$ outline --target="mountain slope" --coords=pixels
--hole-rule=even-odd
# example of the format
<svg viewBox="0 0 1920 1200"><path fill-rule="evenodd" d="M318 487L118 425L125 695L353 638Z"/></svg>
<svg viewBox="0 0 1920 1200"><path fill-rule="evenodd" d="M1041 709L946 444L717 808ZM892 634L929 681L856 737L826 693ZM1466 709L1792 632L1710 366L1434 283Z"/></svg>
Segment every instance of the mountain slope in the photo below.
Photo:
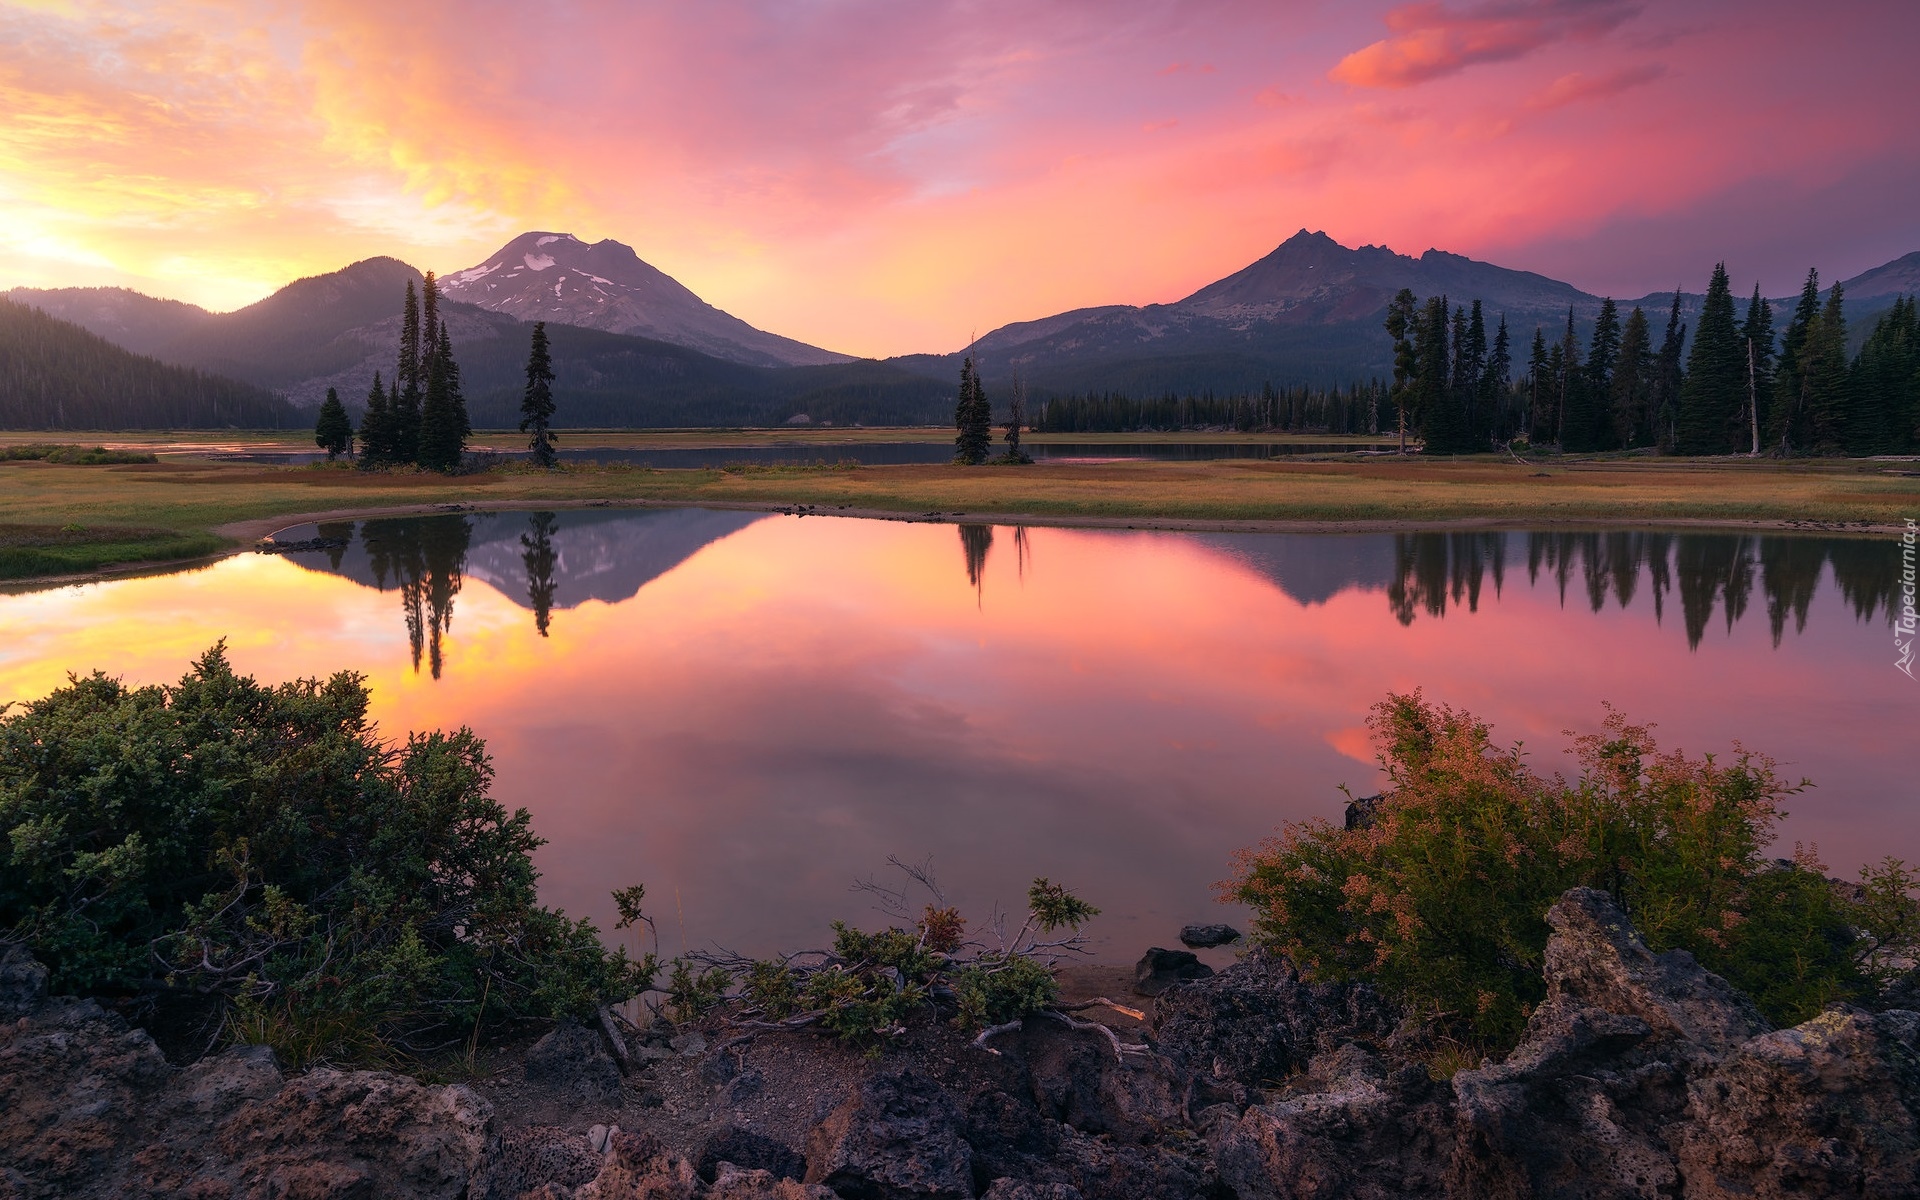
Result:
<svg viewBox="0 0 1920 1200"><path fill-rule="evenodd" d="M160 299L121 287L38 289L21 287L5 294L14 302L35 307L56 318L76 324L134 353L161 357L168 346L216 319L216 315L205 309L179 301Z"/></svg>
<svg viewBox="0 0 1920 1200"><path fill-rule="evenodd" d="M164 363L131 352L79 326L23 305L0 299L0 427L16 429L281 428L305 426L309 419L272 394L247 384Z"/></svg>
<svg viewBox="0 0 1920 1200"><path fill-rule="evenodd" d="M530 321L545 321L650 338L692 348L715 357L754 366L824 365L852 361L848 357L760 330L706 303L682 284L640 259L630 247L609 239L588 245L570 234L537 232L522 233L482 264L447 275L442 282L445 296Z"/></svg>

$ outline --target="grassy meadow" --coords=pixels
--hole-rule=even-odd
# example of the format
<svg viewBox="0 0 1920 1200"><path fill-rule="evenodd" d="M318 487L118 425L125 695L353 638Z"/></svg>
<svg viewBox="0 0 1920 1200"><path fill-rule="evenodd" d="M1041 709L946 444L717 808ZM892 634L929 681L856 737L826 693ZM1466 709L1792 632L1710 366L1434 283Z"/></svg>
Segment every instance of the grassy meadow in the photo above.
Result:
<svg viewBox="0 0 1920 1200"><path fill-rule="evenodd" d="M369 514L447 505L518 507L643 503L777 508L795 505L874 515L1150 525L1291 528L1402 528L1443 524L1717 524L1867 528L1895 526L1920 510L1920 477L1907 462L1624 458L1527 462L1485 457L1437 460L1341 457L1179 462L1054 463L1035 466L791 466L669 470L587 464L544 472L516 464L454 477L413 471L363 472L343 465L270 466L212 461L179 451L180 439L110 437L103 444L177 448L151 464L74 465L42 461L0 461L0 580L68 575L110 566L194 558L253 540L294 516ZM788 430L631 433L630 439L669 438L682 446L718 436L787 440ZM296 444L294 438L242 436L225 445ZM943 431L874 430L875 440L899 440L906 433L947 436ZM844 441L847 430L803 431Z"/></svg>

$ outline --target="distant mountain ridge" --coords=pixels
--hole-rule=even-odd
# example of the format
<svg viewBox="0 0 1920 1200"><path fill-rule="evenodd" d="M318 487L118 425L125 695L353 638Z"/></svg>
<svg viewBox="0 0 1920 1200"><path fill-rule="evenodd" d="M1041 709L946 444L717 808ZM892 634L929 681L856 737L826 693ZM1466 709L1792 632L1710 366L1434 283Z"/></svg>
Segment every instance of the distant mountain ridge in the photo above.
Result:
<svg viewBox="0 0 1920 1200"><path fill-rule="evenodd" d="M777 424L795 416L863 423L929 423L947 419L963 351L859 361L756 329L709 305L615 240L588 244L566 234L533 231L516 237L483 264L446 276L443 310L463 371L476 422L513 424L531 319L549 322L563 423L576 426ZM1372 245L1351 248L1304 228L1254 263L1169 304L1094 306L996 328L972 346L997 399L1016 370L1037 395L1110 390L1130 395L1254 393L1267 384L1339 385L1390 375L1389 345L1380 325L1388 302L1401 287L1464 304L1481 299L1489 328L1506 317L1517 364L1539 325L1556 341L1570 311L1584 339L1602 300L1563 282L1433 249L1415 257ZM370 258L328 274L298 280L256 304L224 315L122 289L16 289L8 295L141 354L277 391L310 411L332 386L357 408L377 370L389 376L397 359L400 297L421 272L393 258ZM1855 348L1896 295L1920 293L1920 251L1844 280ZM1657 293L1618 301L1622 313L1644 306L1658 334L1674 296ZM1694 324L1703 297L1682 293L1682 319ZM1778 329L1798 297L1772 298Z"/></svg>
<svg viewBox="0 0 1920 1200"><path fill-rule="evenodd" d="M443 276L442 287L445 296L527 321L544 321L644 337L696 349L717 358L755 366L817 366L851 362L853 358L760 330L708 303L674 279L639 258L631 247L610 239L588 244L570 234L535 231L518 236L481 264Z"/></svg>
<svg viewBox="0 0 1920 1200"><path fill-rule="evenodd" d="M1345 247L1324 233L1302 229L1260 260L1175 302L1142 306L1104 305L1002 326L981 337L972 348L986 377L1003 384L1016 370L1035 388L1051 391L1112 390L1136 395L1170 391L1256 392L1264 383L1334 385L1391 374L1390 346L1380 327L1389 301L1403 287L1424 298L1443 294L1460 306L1481 300L1489 330L1505 316L1518 360L1537 326L1556 337L1571 312L1582 337L1600 311L1603 298L1536 273L1513 270L1432 248L1415 258L1380 246ZM1920 251L1843 281L1850 319L1858 333L1898 295L1920 292ZM1673 301L1673 293L1615 300L1622 314L1639 305L1659 329ZM915 358L920 369L954 372L962 353ZM1704 296L1681 293L1682 320L1696 317ZM1781 318L1790 310L1798 295L1770 299Z"/></svg>

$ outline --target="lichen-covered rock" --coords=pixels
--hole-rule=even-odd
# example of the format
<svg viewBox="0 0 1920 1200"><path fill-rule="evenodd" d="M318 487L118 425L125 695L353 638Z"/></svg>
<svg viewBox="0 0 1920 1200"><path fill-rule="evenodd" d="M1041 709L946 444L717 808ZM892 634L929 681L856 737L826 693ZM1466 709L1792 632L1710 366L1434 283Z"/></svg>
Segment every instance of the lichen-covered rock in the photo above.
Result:
<svg viewBox="0 0 1920 1200"><path fill-rule="evenodd" d="M742 1169L730 1163L722 1163L716 1177L704 1195L705 1200L840 1200L830 1189L816 1185L806 1184L759 1169Z"/></svg>
<svg viewBox="0 0 1920 1200"><path fill-rule="evenodd" d="M1719 976L1701 967L1689 952L1678 950L1656 955L1650 951L1629 919L1605 893L1586 888L1571 889L1549 911L1546 919L1554 931L1546 950L1544 969L1550 998L1566 998L1605 1012L1635 1016L1648 1023L1652 1033L1678 1053L1709 1056L1724 1053L1770 1028L1749 999Z"/></svg>
<svg viewBox="0 0 1920 1200"><path fill-rule="evenodd" d="M573 1188L597 1178L605 1160L587 1139L559 1127L534 1125L505 1131L491 1148L482 1181L474 1191L486 1200L512 1200L552 1185Z"/></svg>
<svg viewBox="0 0 1920 1200"><path fill-rule="evenodd" d="M1237 1120L1214 1124L1208 1131L1214 1166L1223 1185L1239 1200L1382 1200L1443 1195L1452 1132L1448 1089L1432 1082L1423 1068L1410 1064L1392 1071L1369 1053L1351 1044L1315 1060L1305 1078L1294 1082L1284 1098L1250 1108Z"/></svg>
<svg viewBox="0 0 1920 1200"><path fill-rule="evenodd" d="M1028 1022L1017 1044L1030 1074L1034 1101L1043 1116L1090 1134L1103 1134L1127 1141L1149 1140L1184 1120L1185 1080L1169 1060L1144 1050L1118 1055L1110 1041L1096 1030L1072 1028L1036 1017Z"/></svg>
<svg viewBox="0 0 1920 1200"><path fill-rule="evenodd" d="M974 1193L971 1148L962 1135L961 1115L953 1099L934 1081L911 1070L872 1075L808 1137L806 1183L823 1185L854 1200L970 1200Z"/></svg>
<svg viewBox="0 0 1920 1200"><path fill-rule="evenodd" d="M1548 997L1532 1016L1520 1045L1501 1063L1454 1075L1456 1141L1450 1184L1458 1195L1549 1195L1590 1200L1674 1195L1681 1189L1674 1137L1687 1109L1688 1079L1767 1026L1749 1000L1682 951L1654 956L1610 897L1590 889L1572 889L1548 912L1553 932L1544 957Z"/></svg>
<svg viewBox="0 0 1920 1200"><path fill-rule="evenodd" d="M1688 1121L1680 1134L1679 1160L1689 1197L1710 1200L1811 1196L1920 1197L1920 1013L1900 1011L1874 1014L1835 1008L1795 1027L1755 1037L1729 1054L1712 1072L1689 1082Z"/></svg>
<svg viewBox="0 0 1920 1200"><path fill-rule="evenodd" d="M569 1092L584 1104L617 1100L621 1089L621 1076L617 1065L606 1049L598 1033L572 1022L563 1022L532 1046L524 1059L523 1070L528 1083Z"/></svg>
<svg viewBox="0 0 1920 1200"><path fill-rule="evenodd" d="M1248 1087L1271 1086L1305 1067L1312 1058L1348 1041L1380 1041L1391 1035L1396 1016L1372 988L1363 985L1306 983L1286 958L1257 950L1215 976L1170 987L1157 998L1151 1015L1158 1050L1198 1077L1231 1080Z"/></svg>
<svg viewBox="0 0 1920 1200"><path fill-rule="evenodd" d="M691 1200L700 1190L700 1181L691 1163L666 1147L650 1134L620 1131L611 1136L602 1169L597 1177L572 1191L572 1200Z"/></svg>

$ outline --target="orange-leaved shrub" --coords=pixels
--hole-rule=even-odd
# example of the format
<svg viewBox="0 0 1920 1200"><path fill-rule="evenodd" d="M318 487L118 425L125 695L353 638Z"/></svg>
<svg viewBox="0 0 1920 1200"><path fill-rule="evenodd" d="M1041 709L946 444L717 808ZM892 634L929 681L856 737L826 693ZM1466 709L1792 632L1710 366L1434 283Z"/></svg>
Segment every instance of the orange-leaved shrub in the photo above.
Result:
<svg viewBox="0 0 1920 1200"><path fill-rule="evenodd" d="M1916 874L1894 859L1863 873L1864 887L1835 884L1807 849L1790 864L1766 856L1784 799L1807 785L1783 783L1770 759L1737 746L1729 761L1659 751L1649 730L1610 709L1599 732L1574 738L1579 777L1544 776L1530 768L1519 746L1497 748L1487 725L1465 712L1429 703L1417 691L1376 704L1368 721L1389 786L1352 829L1317 820L1284 825L1278 835L1240 854L1222 895L1253 907L1255 939L1318 979L1364 979L1460 1036L1489 1048L1511 1045L1545 992L1541 969L1548 933L1544 912L1568 888L1585 885L1610 892L1656 951L1684 948L1748 993L1775 1022L1798 1022L1835 1000L1869 999L1883 980L1875 974L1912 957Z"/></svg>

